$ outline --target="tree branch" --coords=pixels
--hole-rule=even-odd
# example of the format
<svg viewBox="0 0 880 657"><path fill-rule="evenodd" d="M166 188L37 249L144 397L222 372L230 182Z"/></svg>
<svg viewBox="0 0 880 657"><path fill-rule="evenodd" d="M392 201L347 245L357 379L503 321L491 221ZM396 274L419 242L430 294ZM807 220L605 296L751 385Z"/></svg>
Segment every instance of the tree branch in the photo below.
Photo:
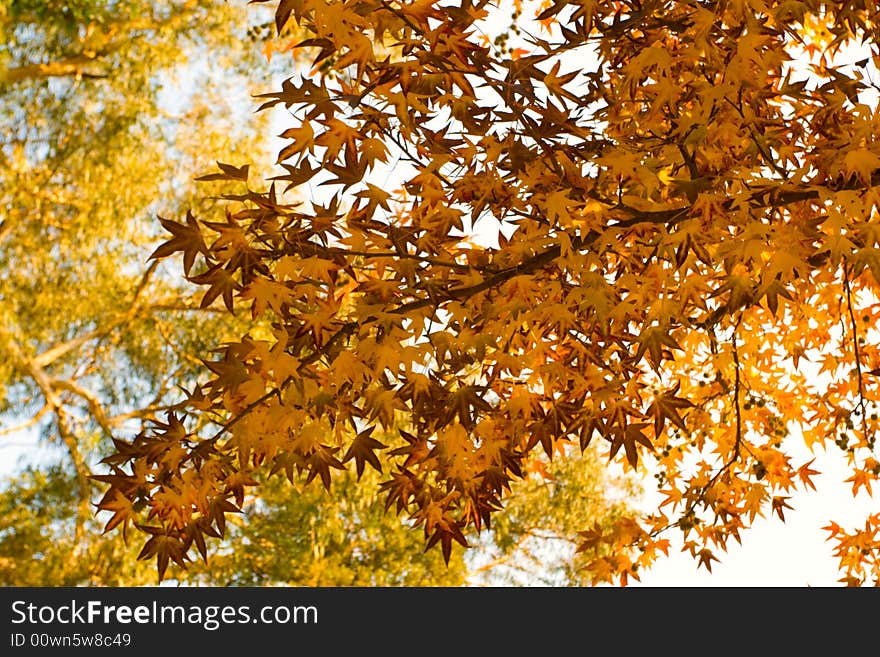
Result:
<svg viewBox="0 0 880 657"><path fill-rule="evenodd" d="M0 84L5 83L11 84L26 80L33 80L54 77L99 78L108 78L108 73L98 73L87 70L87 66L95 62L96 56L78 55L72 57L52 62L27 64L10 68L0 69Z"/></svg>
<svg viewBox="0 0 880 657"><path fill-rule="evenodd" d="M844 265L843 272L843 281L848 314L852 334L853 352L855 365L858 400L863 435L863 439L867 445L873 447L872 442L869 438L868 434L866 401L864 391L863 373L861 363L861 352L859 344L859 336L857 323L854 310L853 295L849 278L848 266Z"/></svg>
<svg viewBox="0 0 880 657"><path fill-rule="evenodd" d="M47 404L55 414L59 436L67 449L75 470L80 497L75 532L75 542L79 546L86 521L91 517L90 502L91 492L90 479L91 473L81 452L74 432L69 422L63 402L57 394L52 380L45 371L31 359L26 358L18 345L13 340L6 340L8 349L11 353L13 365L30 376L41 391Z"/></svg>

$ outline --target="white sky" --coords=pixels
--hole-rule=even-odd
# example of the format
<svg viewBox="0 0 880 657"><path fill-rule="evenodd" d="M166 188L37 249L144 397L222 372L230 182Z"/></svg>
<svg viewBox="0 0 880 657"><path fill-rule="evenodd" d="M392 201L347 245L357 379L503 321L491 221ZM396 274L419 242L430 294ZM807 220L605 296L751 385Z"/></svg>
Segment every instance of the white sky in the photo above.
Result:
<svg viewBox="0 0 880 657"><path fill-rule="evenodd" d="M837 562L832 553L833 545L825 540L829 534L821 529L832 519L845 529L862 526L867 516L878 510L877 500L868 496L863 490L854 498L849 485L843 482L851 473L845 468L836 447L832 445L832 453L817 452L815 462L811 467L823 473L814 478L817 491L795 491L788 502L794 509L785 509L785 523L775 515L756 519L754 527L742 533L742 546L732 542L727 553L715 552L719 562L712 562L711 574L688 554L680 553L680 530L675 530L667 536L678 545L670 550L670 558L661 558L653 569L641 573L641 583L635 582L632 586L791 587L815 586L820 587L841 586Z"/></svg>

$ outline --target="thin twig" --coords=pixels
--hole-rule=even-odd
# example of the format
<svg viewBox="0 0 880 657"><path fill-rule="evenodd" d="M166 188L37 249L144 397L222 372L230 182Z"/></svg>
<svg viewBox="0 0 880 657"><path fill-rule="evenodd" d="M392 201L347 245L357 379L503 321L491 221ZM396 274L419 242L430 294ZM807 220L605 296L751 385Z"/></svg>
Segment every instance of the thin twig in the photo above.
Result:
<svg viewBox="0 0 880 657"><path fill-rule="evenodd" d="M851 326L853 348L858 391L858 403L860 411L863 438L868 444L868 429L867 422L866 401L864 395L864 389L863 376L861 364L861 356L857 322L855 317L852 291L849 279L849 274L848 267L844 265L843 272L843 282L848 313Z"/></svg>

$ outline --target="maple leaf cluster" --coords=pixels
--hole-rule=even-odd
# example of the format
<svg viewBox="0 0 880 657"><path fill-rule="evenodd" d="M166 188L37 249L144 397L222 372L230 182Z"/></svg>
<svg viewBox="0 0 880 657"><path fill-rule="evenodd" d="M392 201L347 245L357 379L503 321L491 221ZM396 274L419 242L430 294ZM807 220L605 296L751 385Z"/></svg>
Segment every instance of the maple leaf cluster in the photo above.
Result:
<svg viewBox="0 0 880 657"><path fill-rule="evenodd" d="M221 300L229 312L249 308L257 328L205 360L211 375L173 415L130 443L119 442L101 509L114 512L107 528L132 522L150 535L142 556L183 565L193 544L205 556L205 538L223 535L225 515L239 510L259 471L331 486L334 473L350 466L381 470L386 508L406 514L445 555L486 526L536 452L562 459L568 448L604 448L611 467L652 469L664 499L656 510L581 534L594 580L625 583L669 549L668 531L682 531L686 548L705 568L759 516L783 516L793 490L813 486L812 460L797 462L786 446L803 439L810 448L835 444L853 470L853 489L869 488L877 476L877 303L880 128L866 67L877 67L880 12L874 2L607 0L545 2L520 31L519 48L496 48L483 37L490 6L485 0L283 0L275 3L277 30L292 22L308 35L291 47L310 59L311 69L286 80L279 91L260 95L262 110L283 105L293 118L277 161L284 170L264 192L251 188L247 168L223 164L207 178L245 187L229 194L223 220L161 221L173 236L153 253L157 259L181 252L188 281L205 287L203 306ZM878 581L876 518L859 534L828 525L840 548L844 582ZM858 66L834 63L844 47L861 47L868 55ZM381 184L390 169L403 178L398 190ZM302 200L308 189L327 189L324 200Z"/></svg>

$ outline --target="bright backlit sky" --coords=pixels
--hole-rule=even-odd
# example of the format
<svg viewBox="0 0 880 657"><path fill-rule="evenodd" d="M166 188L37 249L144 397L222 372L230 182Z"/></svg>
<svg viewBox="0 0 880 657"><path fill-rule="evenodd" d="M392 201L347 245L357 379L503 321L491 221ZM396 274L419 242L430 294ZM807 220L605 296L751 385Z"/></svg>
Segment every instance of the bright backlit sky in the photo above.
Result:
<svg viewBox="0 0 880 657"><path fill-rule="evenodd" d="M832 519L847 530L863 525L867 516L878 511L878 502L862 491L854 498L848 484L842 483L850 474L839 465L843 462L837 454L817 452L813 468L821 471L822 475L814 477L817 491L796 492L788 502L795 510L785 510L785 523L774 515L764 519L756 519L754 527L742 534L742 545L730 543L728 553L715 553L720 562L712 562L711 574L703 567L697 568L697 561L687 555L670 549L670 559L663 559L650 571L642 573L641 583L635 582L632 586L793 587L813 586L818 587L841 586L837 563L832 554L833 545L825 540L829 534L821 529ZM670 533L670 540L679 538Z"/></svg>

